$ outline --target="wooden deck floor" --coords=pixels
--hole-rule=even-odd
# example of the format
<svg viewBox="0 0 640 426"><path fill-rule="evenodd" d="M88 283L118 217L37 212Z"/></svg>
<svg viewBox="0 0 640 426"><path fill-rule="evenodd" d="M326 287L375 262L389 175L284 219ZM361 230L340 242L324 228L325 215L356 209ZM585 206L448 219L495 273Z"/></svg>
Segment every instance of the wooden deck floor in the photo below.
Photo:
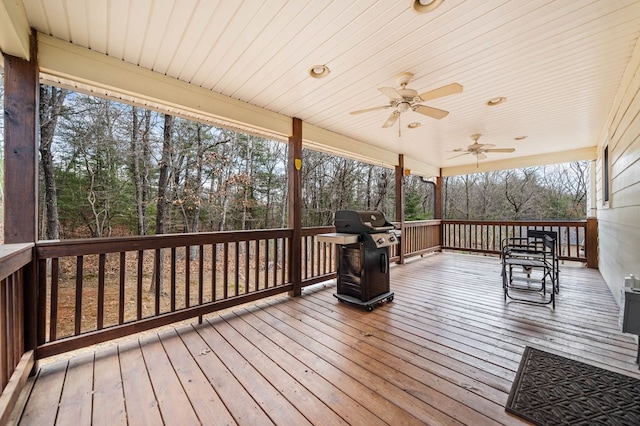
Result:
<svg viewBox="0 0 640 426"><path fill-rule="evenodd" d="M520 420L506 413L503 409L525 345L530 345L640 378L635 360L636 344L632 337L619 333L617 305L597 271L576 267L563 267L556 309L503 301L498 259L458 254L438 254L390 269L395 300L370 312L337 301L333 296L335 282L305 290L301 299L284 297L210 319L205 324L173 328L41 366L19 424L24 425L114 425L275 424L284 425L467 424L471 425L522 424Z"/></svg>

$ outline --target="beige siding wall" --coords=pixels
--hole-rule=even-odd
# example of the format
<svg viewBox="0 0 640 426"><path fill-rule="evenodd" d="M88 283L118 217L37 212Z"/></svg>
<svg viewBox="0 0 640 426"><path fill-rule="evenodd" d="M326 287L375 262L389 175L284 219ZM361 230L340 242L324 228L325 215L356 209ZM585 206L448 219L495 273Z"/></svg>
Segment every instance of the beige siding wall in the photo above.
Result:
<svg viewBox="0 0 640 426"><path fill-rule="evenodd" d="M625 275L633 274L640 277L640 49L637 45L626 72L613 109L610 116L607 134L603 136L599 150L596 172L597 199L599 230L599 269L619 304ZM605 185L603 169L604 165L603 149L608 144L609 154L610 197L608 202L604 201L603 185Z"/></svg>

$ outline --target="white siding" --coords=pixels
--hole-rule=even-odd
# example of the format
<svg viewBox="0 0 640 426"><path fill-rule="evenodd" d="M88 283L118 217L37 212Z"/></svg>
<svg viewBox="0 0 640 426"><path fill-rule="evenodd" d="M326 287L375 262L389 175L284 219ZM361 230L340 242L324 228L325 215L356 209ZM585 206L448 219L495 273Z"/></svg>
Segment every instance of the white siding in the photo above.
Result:
<svg viewBox="0 0 640 426"><path fill-rule="evenodd" d="M610 177L611 182L609 203L603 202L603 150L604 146L600 148L597 166L597 195L599 230L599 265L600 271L619 304L625 275L633 274L640 277L640 47L636 46L634 54L630 61L609 120L608 137L603 143L609 145Z"/></svg>

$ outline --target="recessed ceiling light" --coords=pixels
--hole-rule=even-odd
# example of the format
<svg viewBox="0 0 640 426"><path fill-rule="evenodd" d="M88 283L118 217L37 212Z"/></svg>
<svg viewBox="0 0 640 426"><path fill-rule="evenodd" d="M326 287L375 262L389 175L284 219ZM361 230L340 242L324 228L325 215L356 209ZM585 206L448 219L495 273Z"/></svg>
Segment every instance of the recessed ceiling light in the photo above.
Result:
<svg viewBox="0 0 640 426"><path fill-rule="evenodd" d="M506 97L497 97L490 99L487 103L488 106L495 106L503 103L506 101Z"/></svg>
<svg viewBox="0 0 640 426"><path fill-rule="evenodd" d="M329 68L325 65L313 65L309 70L309 75L314 78L323 78L327 76L330 72Z"/></svg>
<svg viewBox="0 0 640 426"><path fill-rule="evenodd" d="M421 126L421 123L417 122L412 122L407 125L408 128L413 129L417 128Z"/></svg>
<svg viewBox="0 0 640 426"><path fill-rule="evenodd" d="M513 139L518 141L526 139L529 136L524 135L522 136L518 136Z"/></svg>
<svg viewBox="0 0 640 426"><path fill-rule="evenodd" d="M444 0L414 0L412 6L414 11L418 13L422 14L430 12L434 10L442 4Z"/></svg>

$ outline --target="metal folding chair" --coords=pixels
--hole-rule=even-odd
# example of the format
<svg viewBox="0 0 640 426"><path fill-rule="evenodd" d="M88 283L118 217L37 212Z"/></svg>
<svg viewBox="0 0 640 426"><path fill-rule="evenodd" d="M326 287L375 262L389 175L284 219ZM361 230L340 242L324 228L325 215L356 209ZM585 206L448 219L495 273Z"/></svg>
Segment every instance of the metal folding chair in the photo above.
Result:
<svg viewBox="0 0 640 426"><path fill-rule="evenodd" d="M501 253L504 300L508 298L512 300L544 305L551 304L555 309L555 295L558 289L556 284L557 272L557 264L556 239L546 234L541 237L510 238L503 241ZM513 296L513 291L524 292L542 292L542 300L537 300L532 297ZM516 275L515 268L522 268L522 275ZM551 282L551 291L547 292L547 282ZM539 270L540 277L533 276Z"/></svg>

